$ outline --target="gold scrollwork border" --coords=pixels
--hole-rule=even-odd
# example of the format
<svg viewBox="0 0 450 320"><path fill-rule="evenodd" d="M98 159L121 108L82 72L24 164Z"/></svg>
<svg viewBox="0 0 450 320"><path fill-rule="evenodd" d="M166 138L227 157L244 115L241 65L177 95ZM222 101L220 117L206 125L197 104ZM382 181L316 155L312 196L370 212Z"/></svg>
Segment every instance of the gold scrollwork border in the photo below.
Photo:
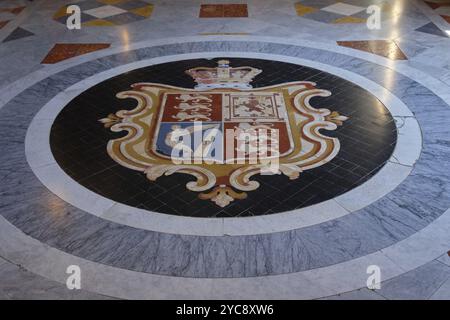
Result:
<svg viewBox="0 0 450 320"><path fill-rule="evenodd" d="M118 93L117 97L121 99L131 98L137 101L136 107L131 110L121 110L104 118L99 120L107 128L114 132L125 132L125 136L110 140L107 147L108 154L118 163L125 167L143 172L149 180L155 181L162 176L177 173L189 174L196 179L187 183L186 189L199 193L199 199L209 199L223 208L236 199L243 199L247 197L246 192L256 190L259 186L259 182L250 178L256 175L270 170L266 162L260 162L256 164L214 164L210 165L196 164L175 164L169 159L162 158L152 151L150 145L158 120L158 114L163 94L167 92L199 92L195 90L151 83L139 83L132 86L131 90ZM326 97L332 95L329 91L316 88L314 82L293 82L280 85L248 90L229 89L229 91L242 91L246 92L265 91L277 91L283 95L288 115L292 138L294 146L292 152L279 158L278 174L283 174L292 179L297 179L303 171L318 167L332 160L339 153L340 145L338 138L323 135L320 130L335 130L348 118L334 111L324 108L316 108L311 105L311 99L315 97ZM227 181L224 182L223 166L228 166ZM219 89L212 89L204 92L213 92Z"/></svg>

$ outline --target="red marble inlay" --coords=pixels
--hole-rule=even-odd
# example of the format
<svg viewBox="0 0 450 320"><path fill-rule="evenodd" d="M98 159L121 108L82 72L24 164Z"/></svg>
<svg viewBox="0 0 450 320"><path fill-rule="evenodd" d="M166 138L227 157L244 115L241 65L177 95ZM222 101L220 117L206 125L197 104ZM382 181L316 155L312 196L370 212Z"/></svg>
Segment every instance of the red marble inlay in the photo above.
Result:
<svg viewBox="0 0 450 320"><path fill-rule="evenodd" d="M162 121L163 122L177 122L210 121L222 121L222 94L207 94L201 93L199 94L167 94Z"/></svg>
<svg viewBox="0 0 450 320"><path fill-rule="evenodd" d="M245 4L226 4L228 5L224 5L224 17L248 17L248 12L247 5Z"/></svg>
<svg viewBox="0 0 450 320"><path fill-rule="evenodd" d="M366 41L337 41L338 45L351 48L358 50L365 51L371 53L388 58L392 60L407 60L407 57L393 40L370 40Z"/></svg>
<svg viewBox="0 0 450 320"><path fill-rule="evenodd" d="M25 6L21 6L21 7L12 8L10 12L16 15L17 15L21 12L26 8Z"/></svg>
<svg viewBox="0 0 450 320"><path fill-rule="evenodd" d="M199 17L202 18L214 18L235 17L248 17L248 13L247 4L205 4L201 5Z"/></svg>
<svg viewBox="0 0 450 320"><path fill-rule="evenodd" d="M450 23L450 16L445 15L441 15L442 18L448 23Z"/></svg>
<svg viewBox="0 0 450 320"><path fill-rule="evenodd" d="M290 143L288 130L285 122L269 122L247 123L249 125L256 125L261 126L252 130L249 128L247 130L239 126L243 124L242 122L224 122L224 134L226 135L225 144L225 150L232 151L231 154L227 154L226 158L229 160L238 157L238 150L241 144L249 143L245 140L237 141L240 139L233 139L233 134L236 135L245 134L275 138L278 142L278 150L280 154L287 153L290 149L291 145ZM270 140L265 142L265 139L257 139L256 142L267 143L267 146L270 150ZM272 133L272 130L278 130L278 133ZM269 127L267 129L261 127L263 126ZM271 156L270 151L267 156Z"/></svg>
<svg viewBox="0 0 450 320"><path fill-rule="evenodd" d="M436 3L425 1L426 4L433 9L439 8L441 5L442 4Z"/></svg>
<svg viewBox="0 0 450 320"><path fill-rule="evenodd" d="M56 44L42 61L43 64L53 64L70 58L92 52L96 51L110 47L110 44L103 43L87 44L81 44L73 43L71 44Z"/></svg>
<svg viewBox="0 0 450 320"><path fill-rule="evenodd" d="M0 8L0 13L13 13L11 14L17 15L21 12L27 7L24 6L20 6L22 7L8 8Z"/></svg>
<svg viewBox="0 0 450 320"><path fill-rule="evenodd" d="M201 5L199 17L202 18L212 18L223 17L223 5Z"/></svg>
<svg viewBox="0 0 450 320"><path fill-rule="evenodd" d="M4 27L9 21L10 20L5 20L7 21L0 21L0 29Z"/></svg>

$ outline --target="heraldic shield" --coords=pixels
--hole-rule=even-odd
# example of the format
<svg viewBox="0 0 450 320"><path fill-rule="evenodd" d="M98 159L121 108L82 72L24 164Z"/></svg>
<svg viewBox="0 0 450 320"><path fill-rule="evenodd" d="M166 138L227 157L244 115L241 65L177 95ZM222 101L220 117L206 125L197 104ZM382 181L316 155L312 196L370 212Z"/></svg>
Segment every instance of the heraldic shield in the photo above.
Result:
<svg viewBox="0 0 450 320"><path fill-rule="evenodd" d="M310 106L312 97L326 97L332 94L328 90L317 89L314 82L300 81L253 89L249 82L263 70L250 67L230 68L228 60L219 60L217 68L196 68L185 71L197 81L195 89L183 88L153 83L135 83L130 90L116 94L119 99L132 98L138 103L133 110L121 110L99 121L114 132L126 132L125 136L108 141L107 150L111 158L124 167L143 172L149 180L155 181L163 175L186 174L193 176L193 180L187 183L186 188L193 192L198 192L199 199L210 200L224 208L232 201L247 198L247 193L257 189L259 184L255 176L262 174L283 174L292 179L300 178L302 171L318 167L330 161L338 154L340 148L339 139L321 134L321 130L334 130L348 118L326 108Z"/></svg>

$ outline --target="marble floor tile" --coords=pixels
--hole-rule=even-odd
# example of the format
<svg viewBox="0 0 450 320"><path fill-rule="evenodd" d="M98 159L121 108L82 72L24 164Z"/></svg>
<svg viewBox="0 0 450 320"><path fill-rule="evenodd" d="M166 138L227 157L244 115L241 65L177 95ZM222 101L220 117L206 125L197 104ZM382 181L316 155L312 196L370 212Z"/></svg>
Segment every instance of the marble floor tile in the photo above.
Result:
<svg viewBox="0 0 450 320"><path fill-rule="evenodd" d="M138 0L128 1L130 0L113 1L91 0L84 0L77 3L81 10L81 20L82 26L89 27L99 27L125 25L143 20L149 18L152 14L154 8L153 4L146 1ZM69 15L66 11L67 5L62 6L53 13L53 20L65 25Z"/></svg>
<svg viewBox="0 0 450 320"><path fill-rule="evenodd" d="M9 21L0 21L0 29L4 27Z"/></svg>
<svg viewBox="0 0 450 320"><path fill-rule="evenodd" d="M449 35L443 31L432 22L429 23L421 27L416 29L415 31L421 32L438 36L443 37L449 37Z"/></svg>
<svg viewBox="0 0 450 320"><path fill-rule="evenodd" d="M332 5L321 9L321 10L335 13L348 16L351 15L358 13L366 9L363 7L356 6L347 4L340 2L337 3Z"/></svg>
<svg viewBox="0 0 450 320"><path fill-rule="evenodd" d="M330 23L335 21L339 19L345 18L345 16L334 12L329 12L321 10L317 11L316 11L302 15L302 17L316 21L326 23Z"/></svg>
<svg viewBox="0 0 450 320"><path fill-rule="evenodd" d="M450 42L441 42L434 46L418 53L411 59L412 62L420 64L417 69L426 70L426 67L429 67L431 72L438 78L446 76L450 70L450 55L441 55L438 60L436 58L432 65L429 64L430 59L433 59L443 51L450 49Z"/></svg>
<svg viewBox="0 0 450 320"><path fill-rule="evenodd" d="M376 290L370 290L366 288L361 289L336 295L320 299L323 300L385 300L385 298L377 293Z"/></svg>
<svg viewBox="0 0 450 320"><path fill-rule="evenodd" d="M442 4L430 1L424 1L430 8L435 9L439 8L441 5Z"/></svg>
<svg viewBox="0 0 450 320"><path fill-rule="evenodd" d="M97 18L104 18L113 16L119 14L125 13L127 11L125 10L108 5L105 6L96 8L84 11L85 13L93 16Z"/></svg>
<svg viewBox="0 0 450 320"><path fill-rule="evenodd" d="M315 12L315 11L319 10L319 9L312 7L306 6L301 3L296 3L295 6L296 12L298 16L302 16L306 14Z"/></svg>
<svg viewBox="0 0 450 320"><path fill-rule="evenodd" d="M64 285L60 283L46 279L40 276L34 274L1 258L0 259L0 273L0 300L4 299L7 300L28 299L35 300L109 300L114 298L96 294L83 290L70 290Z"/></svg>
<svg viewBox="0 0 450 320"><path fill-rule="evenodd" d="M239 18L248 17L248 13L247 4L202 4L200 8L200 12L199 17L202 18Z"/></svg>
<svg viewBox="0 0 450 320"><path fill-rule="evenodd" d="M440 15L448 15L446 16L450 15L450 5L445 6L443 5L441 6L440 6L434 10L435 12L436 13Z"/></svg>
<svg viewBox="0 0 450 320"><path fill-rule="evenodd" d="M388 58L392 60L407 60L407 58L395 42L391 40L369 40L367 41L337 41L338 45L351 48L358 50L364 51L382 56Z"/></svg>
<svg viewBox="0 0 450 320"><path fill-rule="evenodd" d="M430 298L432 300L450 300L450 279L448 279L448 280L444 282Z"/></svg>
<svg viewBox="0 0 450 320"><path fill-rule="evenodd" d="M3 40L3 42L7 42L15 40L21 39L32 36L35 34L25 29L19 27L19 28L16 29Z"/></svg>
<svg viewBox="0 0 450 320"><path fill-rule="evenodd" d="M443 263L449 266L450 266L450 252L448 253L447 253L443 255L439 258L436 260Z"/></svg>
<svg viewBox="0 0 450 320"><path fill-rule="evenodd" d="M433 261L429 263L405 274L382 283L381 288L377 293L388 299L429 299L450 277L450 267L436 261Z"/></svg>
<svg viewBox="0 0 450 320"><path fill-rule="evenodd" d="M0 13L11 13L15 15L17 15L21 13L25 8L25 6L18 6L20 7L16 7L4 8L0 7Z"/></svg>
<svg viewBox="0 0 450 320"><path fill-rule="evenodd" d="M97 43L93 44L71 43L73 44L65 43L61 43L59 44L55 44L54 46L47 55L42 62L44 64L52 64L57 63L64 60L78 56L88 53L104 49L109 48L111 44L101 44Z"/></svg>

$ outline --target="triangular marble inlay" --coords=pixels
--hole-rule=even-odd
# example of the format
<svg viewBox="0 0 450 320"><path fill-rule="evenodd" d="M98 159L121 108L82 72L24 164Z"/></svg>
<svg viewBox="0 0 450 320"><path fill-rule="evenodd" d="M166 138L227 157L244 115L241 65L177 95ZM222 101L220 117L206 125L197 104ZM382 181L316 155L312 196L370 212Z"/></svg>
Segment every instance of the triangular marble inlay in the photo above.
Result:
<svg viewBox="0 0 450 320"><path fill-rule="evenodd" d="M44 64L52 64L74 57L100 50L110 47L110 44L104 43L90 43L86 44L72 43L64 43L62 44L55 44L53 48L49 52L42 62Z"/></svg>

